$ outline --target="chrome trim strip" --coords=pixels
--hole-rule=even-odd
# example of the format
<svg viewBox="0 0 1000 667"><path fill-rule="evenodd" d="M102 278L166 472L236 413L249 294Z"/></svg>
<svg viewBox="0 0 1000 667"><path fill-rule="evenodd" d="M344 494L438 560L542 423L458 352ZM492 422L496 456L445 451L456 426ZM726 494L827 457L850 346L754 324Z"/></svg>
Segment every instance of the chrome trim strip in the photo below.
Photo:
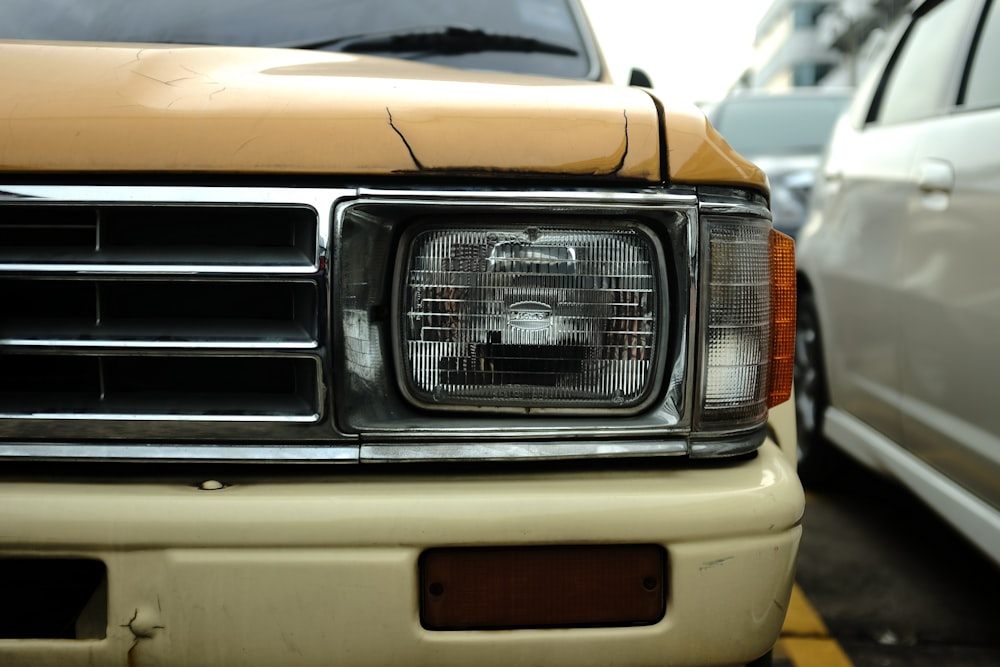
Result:
<svg viewBox="0 0 1000 667"><path fill-rule="evenodd" d="M648 206L658 208L697 206L698 198L695 189L681 186L667 189L651 189L629 192L566 190L503 190L493 189L488 191L439 189L435 190L410 189L406 190L358 187L357 194L359 199L402 203L444 203L477 204L488 202L492 205L499 203L515 206L546 204L599 206L604 205L617 205Z"/></svg>
<svg viewBox="0 0 1000 667"><path fill-rule="evenodd" d="M762 425L752 432L734 435L724 434L714 435L713 440L693 440L690 444L690 456L695 459L718 458L725 458L750 453L757 450L766 440L767 432L766 425Z"/></svg>
<svg viewBox="0 0 1000 667"><path fill-rule="evenodd" d="M751 202L739 203L705 200L703 199L700 204L700 208L703 214L718 215L751 215L757 217L770 219L770 212L765 206L757 204Z"/></svg>
<svg viewBox="0 0 1000 667"><path fill-rule="evenodd" d="M600 442L580 443L576 442L558 443L468 443L437 445L402 445L374 443L361 445L360 462L477 461L538 460L565 460L585 458L607 458L680 456L687 454L687 443L682 440L657 442Z"/></svg>
<svg viewBox="0 0 1000 667"><path fill-rule="evenodd" d="M29 414L0 412L0 419L7 419L23 421L51 420L56 421L87 421L104 422L111 421L134 422L182 422L269 423L310 424L319 422L322 416L317 413L296 415L292 414L269 415L257 413L244 415L229 413L216 415L212 414L134 413L100 413L96 412L80 413L61 413L40 411ZM0 453L6 445L0 442Z"/></svg>
<svg viewBox="0 0 1000 667"><path fill-rule="evenodd" d="M661 411L651 410L653 416L639 424L634 416L609 417L601 420L586 418L590 423L581 427L583 417L570 415L519 420L504 414L506 424L501 428L497 426L496 413L480 416L458 413L451 415L435 415L434 423L419 423L408 417L400 417L398 422L384 428L367 430L369 437L394 446L416 446L428 442L443 444L459 443L472 438L481 440L492 439L504 442L530 442L542 439L564 442L572 442L594 437L624 440L676 437L686 433L685 428L678 428L676 416L666 415ZM447 422L447 429L440 427L442 422Z"/></svg>
<svg viewBox="0 0 1000 667"><path fill-rule="evenodd" d="M701 302L700 281L703 250L702 246L701 223L697 208L690 208L686 212L688 255L686 259L688 302L687 325L684 329L686 339L680 343L685 346L686 356L677 360L678 365L683 364L684 368L676 368L672 371L675 376L684 378L684 397L681 408L689 426L695 423L698 403L697 386L701 375L698 368L698 355L702 353L699 337L700 328L702 324L699 312Z"/></svg>
<svg viewBox="0 0 1000 667"><path fill-rule="evenodd" d="M58 185L0 185L0 201L8 199L22 203L33 199L66 201L124 203L136 204L164 202L180 202L196 204L207 204L253 203L271 205L294 205L311 204L320 211L323 203L339 197L350 195L355 190L344 188L317 188L230 186L161 186L99 185Z"/></svg>
<svg viewBox="0 0 1000 667"><path fill-rule="evenodd" d="M358 445L291 446L217 445L186 445L182 447L156 444L128 445L107 444L67 445L4 444L0 450L0 460L10 459L104 461L129 461L152 460L166 461L273 462L308 462L357 463L359 459Z"/></svg>
<svg viewBox="0 0 1000 667"><path fill-rule="evenodd" d="M245 355L249 356L272 356L267 352L274 350L311 351L320 348L316 340L299 342L288 341L284 342L274 341L263 345L258 341L166 341L140 340L118 341L111 339L73 340L53 338L49 339L16 337L8 338L0 337L0 345L29 349L33 348L51 350L60 348L83 349L123 349L189 350L193 349L206 350L250 350L263 351L258 355Z"/></svg>
<svg viewBox="0 0 1000 667"><path fill-rule="evenodd" d="M80 275L106 275L125 274L137 276L158 275L179 276L197 274L218 276L229 275L297 274L310 275L316 273L316 266L276 265L257 265L241 266L229 265L223 266L201 265L174 265L78 264L4 263L0 262L0 272L37 272L41 270L48 272L70 273Z"/></svg>

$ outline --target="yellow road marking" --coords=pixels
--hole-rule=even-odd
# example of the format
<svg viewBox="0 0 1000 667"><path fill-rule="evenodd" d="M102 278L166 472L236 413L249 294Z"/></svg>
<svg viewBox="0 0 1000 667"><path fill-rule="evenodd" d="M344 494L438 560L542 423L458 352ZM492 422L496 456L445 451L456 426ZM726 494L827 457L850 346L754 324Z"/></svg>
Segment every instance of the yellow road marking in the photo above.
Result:
<svg viewBox="0 0 1000 667"><path fill-rule="evenodd" d="M781 636L775 648L776 657L785 659L796 667L853 667L852 663L837 641L831 636L827 627L797 584L793 589L785 622L782 629Z"/></svg>
<svg viewBox="0 0 1000 667"><path fill-rule="evenodd" d="M826 637L830 635L828 629L815 609L806 597L799 585L794 585L785 621L782 631L782 636L809 637Z"/></svg>

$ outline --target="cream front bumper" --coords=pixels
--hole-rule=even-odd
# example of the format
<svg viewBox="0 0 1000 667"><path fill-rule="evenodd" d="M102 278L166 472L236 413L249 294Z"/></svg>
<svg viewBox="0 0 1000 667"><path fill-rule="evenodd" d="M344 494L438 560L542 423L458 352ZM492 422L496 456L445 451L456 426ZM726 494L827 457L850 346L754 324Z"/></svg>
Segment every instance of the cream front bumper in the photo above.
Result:
<svg viewBox="0 0 1000 667"><path fill-rule="evenodd" d="M224 489L202 490L199 479L165 481L16 481L7 476L0 482L0 557L83 557L103 560L108 571L107 630L104 639L0 639L0 664L19 665L534 665L738 665L767 651L779 633L792 584L804 502L801 486L786 456L769 440L753 460L703 467L639 466L604 470L483 472L358 475L339 471L323 479L294 470L285 477L224 480ZM646 627L440 632L424 630L419 620L418 558L425 549L442 545L663 544L669 556L667 611L660 623Z"/></svg>

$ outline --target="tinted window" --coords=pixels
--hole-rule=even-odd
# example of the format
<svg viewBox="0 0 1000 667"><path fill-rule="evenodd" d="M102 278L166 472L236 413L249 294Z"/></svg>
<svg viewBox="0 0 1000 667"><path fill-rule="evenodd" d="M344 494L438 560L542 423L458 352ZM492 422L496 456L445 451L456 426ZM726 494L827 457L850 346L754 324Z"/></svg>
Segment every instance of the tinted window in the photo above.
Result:
<svg viewBox="0 0 1000 667"><path fill-rule="evenodd" d="M254 46L299 44L348 36L378 34L404 30L422 30L453 25L536 39L571 49L576 55L498 49L481 52L457 49L444 53L439 50L415 48L404 52L378 53L470 68L522 72L578 78L591 74L593 69L583 35L572 6L567 0L58 0L3 0L0 10L0 38L136 42L157 42Z"/></svg>
<svg viewBox="0 0 1000 667"><path fill-rule="evenodd" d="M1000 2L994 1L991 6L990 11L983 29L976 52L973 58L966 90L965 103L971 107L979 107L1000 105L1000 76L997 72L997 68L1000 63L1000 8Z"/></svg>
<svg viewBox="0 0 1000 667"><path fill-rule="evenodd" d="M799 96L751 97L734 97L720 103L712 114L711 120L727 141L736 151L748 156L775 155L802 153L818 153L825 147L836 121L849 98L845 96L821 96L803 95Z"/></svg>
<svg viewBox="0 0 1000 667"><path fill-rule="evenodd" d="M897 123L926 117L939 113L949 101L945 99L946 92L956 79L956 64L962 56L960 50L966 36L971 14L978 0L945 0L915 19L895 57L884 83L876 119L883 123Z"/></svg>

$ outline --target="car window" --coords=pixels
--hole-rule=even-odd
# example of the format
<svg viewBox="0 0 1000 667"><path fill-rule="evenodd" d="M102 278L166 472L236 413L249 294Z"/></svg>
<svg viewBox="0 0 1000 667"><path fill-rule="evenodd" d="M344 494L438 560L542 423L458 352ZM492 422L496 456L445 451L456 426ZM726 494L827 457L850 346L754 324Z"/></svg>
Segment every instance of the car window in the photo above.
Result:
<svg viewBox="0 0 1000 667"><path fill-rule="evenodd" d="M1000 62L1000 3L992 2L971 63L964 99L966 106L974 108L1000 105L1000 77L995 69Z"/></svg>
<svg viewBox="0 0 1000 667"><path fill-rule="evenodd" d="M771 155L786 155L821 151L826 144L836 121L850 98L846 96L821 96L803 95L795 97L781 96L769 97L734 97L721 103L710 115L713 124L736 151L748 156Z"/></svg>
<svg viewBox="0 0 1000 667"><path fill-rule="evenodd" d="M479 50L474 36L461 45L416 43L412 48L382 51L365 49L370 53L415 59L473 69L484 69L577 78L595 78L600 73L574 3L564 0L340 0L97 0L2 0L0 38L9 39L183 43L237 46L306 45L339 50L344 43L323 45L318 43L354 36L386 36L405 31L426 32L452 26L535 40L562 49L511 48L512 41Z"/></svg>
<svg viewBox="0 0 1000 667"><path fill-rule="evenodd" d="M957 80L956 71L957 55L967 35L970 17L978 0L944 0L923 13L918 14L894 57L883 83L881 93L877 99L877 107L869 118L884 124L900 123L927 117L940 113L945 105L948 88Z"/></svg>

